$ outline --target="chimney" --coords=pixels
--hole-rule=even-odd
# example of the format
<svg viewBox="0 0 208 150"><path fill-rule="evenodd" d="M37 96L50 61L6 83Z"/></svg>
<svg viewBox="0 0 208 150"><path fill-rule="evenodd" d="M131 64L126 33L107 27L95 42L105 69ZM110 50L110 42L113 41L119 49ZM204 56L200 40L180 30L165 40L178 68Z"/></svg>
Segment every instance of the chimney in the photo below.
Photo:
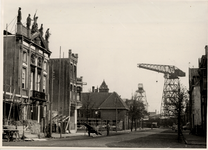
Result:
<svg viewBox="0 0 208 150"><path fill-rule="evenodd" d="M98 93L98 88L97 89L96 87L95 92Z"/></svg>
<svg viewBox="0 0 208 150"><path fill-rule="evenodd" d="M94 94L95 90L95 87L93 85L92 87L92 91Z"/></svg>
<svg viewBox="0 0 208 150"><path fill-rule="evenodd" d="M207 55L208 49L208 45L206 45L205 48L205 55Z"/></svg>
<svg viewBox="0 0 208 150"><path fill-rule="evenodd" d="M72 51L71 53L71 49L69 49L68 53L70 58Z"/></svg>

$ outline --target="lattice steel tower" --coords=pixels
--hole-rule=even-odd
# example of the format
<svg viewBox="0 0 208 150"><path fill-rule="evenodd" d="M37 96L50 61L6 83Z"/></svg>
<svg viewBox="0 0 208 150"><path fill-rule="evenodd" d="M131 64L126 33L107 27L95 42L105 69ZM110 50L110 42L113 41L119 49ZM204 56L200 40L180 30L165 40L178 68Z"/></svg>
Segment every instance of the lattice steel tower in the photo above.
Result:
<svg viewBox="0 0 208 150"><path fill-rule="evenodd" d="M145 106L146 111L148 111L148 104L146 96L146 93L143 87L143 85L144 84L140 83L138 85L138 90L136 90L137 101L138 100L139 100L143 102Z"/></svg>
<svg viewBox="0 0 208 150"><path fill-rule="evenodd" d="M185 77L185 72L184 72L176 67L175 66L165 65L149 64L145 64L141 63L140 65L139 63L137 67L146 69L158 72L159 73L163 73L164 75L165 80L164 83L162 99L161 103L161 107L160 111L161 117L166 117L170 115L172 115L166 110L170 109L168 105L167 104L173 100L176 100L178 96L178 91L180 87L180 84L179 77ZM172 109L174 109L173 107Z"/></svg>

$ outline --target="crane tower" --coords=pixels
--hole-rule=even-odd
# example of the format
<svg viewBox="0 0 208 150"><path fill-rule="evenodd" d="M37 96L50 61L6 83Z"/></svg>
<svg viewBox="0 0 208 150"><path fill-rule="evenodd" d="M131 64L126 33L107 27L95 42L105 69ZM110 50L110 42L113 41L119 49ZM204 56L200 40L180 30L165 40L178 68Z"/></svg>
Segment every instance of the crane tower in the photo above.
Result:
<svg viewBox="0 0 208 150"><path fill-rule="evenodd" d="M180 87L180 84L179 77L185 77L185 72L184 72L176 67L175 66L165 65L151 64L147 64L141 63L140 65L139 63L137 67L149 70L155 71L159 73L163 73L164 75L164 79L165 79L164 83L162 99L160 111L161 117L168 117L170 114L167 109L168 105L167 107L168 102L170 102L173 100L177 99L178 92Z"/></svg>
<svg viewBox="0 0 208 150"><path fill-rule="evenodd" d="M136 90L136 95L138 99L139 100L143 102L145 106L145 110L148 111L148 104L146 96L146 93L143 87L143 85L144 84L140 83L138 85L138 90Z"/></svg>

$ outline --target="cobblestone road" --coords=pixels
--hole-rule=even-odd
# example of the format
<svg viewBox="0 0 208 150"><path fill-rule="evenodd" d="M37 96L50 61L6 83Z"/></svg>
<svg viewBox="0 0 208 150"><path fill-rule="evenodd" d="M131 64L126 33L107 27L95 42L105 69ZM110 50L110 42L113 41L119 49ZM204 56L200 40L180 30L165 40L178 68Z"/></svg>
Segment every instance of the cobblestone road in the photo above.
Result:
<svg viewBox="0 0 208 150"><path fill-rule="evenodd" d="M6 146L17 147L112 147L117 148L115 147L124 148L193 148L205 148L204 146L196 145L185 145L185 143L184 142L178 143L177 138L177 134L171 130L169 129L155 129L151 130L139 131L135 132L135 131L128 133L129 132L112 134L109 136L101 136L89 137L86 135L79 136L67 138L57 139L52 139L45 141L20 142L3 142L3 146L8 147Z"/></svg>

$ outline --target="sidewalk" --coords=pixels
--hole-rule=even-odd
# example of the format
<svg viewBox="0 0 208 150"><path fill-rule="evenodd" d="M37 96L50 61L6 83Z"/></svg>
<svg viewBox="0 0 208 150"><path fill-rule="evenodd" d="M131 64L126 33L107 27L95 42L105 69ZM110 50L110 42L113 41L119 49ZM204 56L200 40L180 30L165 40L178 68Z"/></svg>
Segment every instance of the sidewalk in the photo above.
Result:
<svg viewBox="0 0 208 150"><path fill-rule="evenodd" d="M38 135L34 134L26 134L27 139L26 137L25 141L44 141L63 138L81 137L86 137L88 136L88 132L82 131L78 131L77 133L61 134L60 136L60 133L52 133L52 138L49 138L45 137L43 133L42 132L38 138ZM122 130L115 132L117 131L110 131L110 136L112 136L122 134L127 134L131 132L131 131L132 130L127 129L129 130ZM107 136L107 131L103 130L105 131L101 131L99 132L103 135L97 135L93 133L91 133L91 137L103 136ZM138 127L137 131L133 130L132 131L132 132L142 132L147 130L151 130L151 128L147 128L139 129Z"/></svg>
<svg viewBox="0 0 208 150"><path fill-rule="evenodd" d="M75 136L86 136L89 134L85 133L81 132L82 133L76 133L62 134L60 136L60 133L52 133L52 138L65 138Z"/></svg>
<svg viewBox="0 0 208 150"><path fill-rule="evenodd" d="M206 146L206 140L205 136L199 136L191 134L188 133L191 131L187 130L186 131L182 131L183 133L183 135L185 139L187 145L202 145Z"/></svg>

